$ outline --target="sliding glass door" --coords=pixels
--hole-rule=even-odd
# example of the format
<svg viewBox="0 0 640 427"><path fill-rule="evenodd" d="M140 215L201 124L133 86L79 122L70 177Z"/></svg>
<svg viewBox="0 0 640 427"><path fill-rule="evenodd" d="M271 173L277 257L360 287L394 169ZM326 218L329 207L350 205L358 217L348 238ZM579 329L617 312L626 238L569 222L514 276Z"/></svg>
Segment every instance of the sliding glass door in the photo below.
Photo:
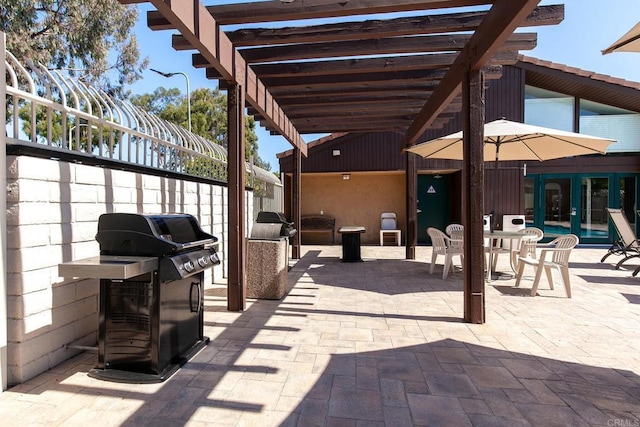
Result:
<svg viewBox="0 0 640 427"><path fill-rule="evenodd" d="M531 175L526 177L524 183L524 207L527 226L534 226L543 229L547 241L564 234L576 234L582 243L611 243L615 237L605 207L622 208L631 226L636 229L638 221L637 209L638 189L637 181L639 174L558 174L556 175Z"/></svg>
<svg viewBox="0 0 640 427"><path fill-rule="evenodd" d="M578 236L581 240L589 239L608 238L608 215L605 209L609 205L610 191L610 182L609 178L604 178L584 176L581 179L581 195L579 232Z"/></svg>
<svg viewBox="0 0 640 427"><path fill-rule="evenodd" d="M564 178L550 177L543 180L544 196L544 210L543 229L545 236L553 238L562 235L571 233L571 223L572 215L575 211L572 205L572 193L571 178Z"/></svg>

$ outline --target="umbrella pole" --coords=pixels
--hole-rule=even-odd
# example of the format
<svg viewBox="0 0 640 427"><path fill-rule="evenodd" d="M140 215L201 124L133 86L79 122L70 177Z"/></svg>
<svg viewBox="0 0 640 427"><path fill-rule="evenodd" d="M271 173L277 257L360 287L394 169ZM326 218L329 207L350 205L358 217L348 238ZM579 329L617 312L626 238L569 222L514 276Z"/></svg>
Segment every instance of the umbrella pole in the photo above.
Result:
<svg viewBox="0 0 640 427"><path fill-rule="evenodd" d="M490 217L491 215L490 224L490 232L493 233L495 226L495 197L494 193L495 185L494 183L491 190L491 208ZM501 143L499 136L496 142L496 151L494 169L494 181L497 176L498 165L499 151Z"/></svg>

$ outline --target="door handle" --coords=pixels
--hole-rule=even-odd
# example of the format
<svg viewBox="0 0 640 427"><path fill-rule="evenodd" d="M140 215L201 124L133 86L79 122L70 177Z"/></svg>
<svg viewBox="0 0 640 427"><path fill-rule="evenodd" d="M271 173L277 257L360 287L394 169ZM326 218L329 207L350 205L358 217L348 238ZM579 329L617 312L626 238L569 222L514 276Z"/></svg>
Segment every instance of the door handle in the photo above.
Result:
<svg viewBox="0 0 640 427"><path fill-rule="evenodd" d="M198 313L200 312L202 295L201 294L201 284L198 282L192 282L191 285L190 289L189 298L190 312L193 313ZM193 296L193 291L194 287L196 288L197 292L197 303L195 308L194 310L193 301L194 303Z"/></svg>

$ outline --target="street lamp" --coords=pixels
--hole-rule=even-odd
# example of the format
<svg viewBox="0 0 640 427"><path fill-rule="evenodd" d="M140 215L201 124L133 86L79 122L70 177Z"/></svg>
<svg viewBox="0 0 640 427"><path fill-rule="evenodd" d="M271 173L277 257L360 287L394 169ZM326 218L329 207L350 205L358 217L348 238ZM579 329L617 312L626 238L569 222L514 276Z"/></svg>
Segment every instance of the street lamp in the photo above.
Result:
<svg viewBox="0 0 640 427"><path fill-rule="evenodd" d="M188 76L183 72L173 72L167 73L159 71L154 69L149 70L152 71L164 77L169 78L176 75L183 75L186 81L187 95L188 118L188 129L191 133L191 116L190 93L190 85Z"/></svg>

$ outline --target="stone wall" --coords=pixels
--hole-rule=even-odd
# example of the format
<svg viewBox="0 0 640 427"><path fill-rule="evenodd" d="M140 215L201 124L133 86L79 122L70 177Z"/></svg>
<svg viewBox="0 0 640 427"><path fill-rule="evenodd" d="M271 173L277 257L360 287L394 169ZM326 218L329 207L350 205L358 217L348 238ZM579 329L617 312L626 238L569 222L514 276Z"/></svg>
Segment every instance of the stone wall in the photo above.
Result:
<svg viewBox="0 0 640 427"><path fill-rule="evenodd" d="M78 346L95 346L97 341L99 281L95 279L74 279L58 277L58 263L99 255L99 246L95 238L99 214L107 212L159 213L183 212L194 215L204 230L218 237L222 264L207 272L205 284L224 277L226 271L227 187L46 159L21 156L7 156L7 167L8 379L9 385L21 383L79 353ZM249 192L246 198L247 212L252 212L252 198Z"/></svg>

